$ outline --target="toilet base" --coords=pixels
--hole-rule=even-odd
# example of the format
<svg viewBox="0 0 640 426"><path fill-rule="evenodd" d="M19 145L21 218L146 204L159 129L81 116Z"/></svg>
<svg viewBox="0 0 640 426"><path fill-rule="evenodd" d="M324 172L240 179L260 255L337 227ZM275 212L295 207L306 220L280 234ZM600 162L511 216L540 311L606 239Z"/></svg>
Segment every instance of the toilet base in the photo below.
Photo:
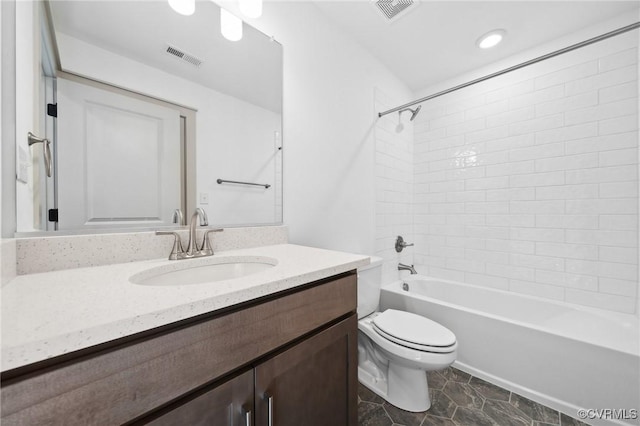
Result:
<svg viewBox="0 0 640 426"><path fill-rule="evenodd" d="M403 410L411 412L423 412L429 409L431 405L428 389L428 385L425 371L401 366L391 362L386 375L378 374L377 367L372 363L364 363L358 367L358 378L360 383L379 396L391 404Z"/></svg>

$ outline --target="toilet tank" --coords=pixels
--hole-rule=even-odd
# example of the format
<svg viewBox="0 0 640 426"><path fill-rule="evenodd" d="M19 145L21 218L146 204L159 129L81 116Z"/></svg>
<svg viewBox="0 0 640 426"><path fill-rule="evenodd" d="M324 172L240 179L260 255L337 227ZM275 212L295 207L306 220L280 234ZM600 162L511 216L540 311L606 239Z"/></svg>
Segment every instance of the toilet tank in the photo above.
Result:
<svg viewBox="0 0 640 426"><path fill-rule="evenodd" d="M382 267L383 259L375 256L370 256L370 264L357 269L358 280L357 287L358 295L357 293L358 304L357 309L358 319L362 318L374 312L378 309L382 279Z"/></svg>

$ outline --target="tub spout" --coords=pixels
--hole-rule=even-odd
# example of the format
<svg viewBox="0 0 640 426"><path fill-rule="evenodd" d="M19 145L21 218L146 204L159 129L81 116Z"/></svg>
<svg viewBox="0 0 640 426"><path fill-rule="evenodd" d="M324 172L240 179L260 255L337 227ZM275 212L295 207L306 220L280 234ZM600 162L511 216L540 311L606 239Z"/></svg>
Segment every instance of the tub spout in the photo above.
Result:
<svg viewBox="0 0 640 426"><path fill-rule="evenodd" d="M417 274L416 270L415 270L413 265L407 265L400 263L398 265L398 270L406 270L410 271L410 274Z"/></svg>

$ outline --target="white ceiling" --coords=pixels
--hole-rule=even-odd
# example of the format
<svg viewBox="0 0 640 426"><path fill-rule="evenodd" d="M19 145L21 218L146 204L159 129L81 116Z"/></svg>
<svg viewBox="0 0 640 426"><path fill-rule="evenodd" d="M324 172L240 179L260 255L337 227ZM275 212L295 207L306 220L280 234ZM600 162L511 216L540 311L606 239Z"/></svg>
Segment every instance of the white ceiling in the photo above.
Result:
<svg viewBox="0 0 640 426"><path fill-rule="evenodd" d="M438 1L424 0L397 20L389 22L378 12L370 0L332 1L315 0L317 7L347 33L353 37L414 91L426 88L453 77L458 76L592 25L625 13L637 13L640 1L471 1ZM498 28L507 30L505 41L493 49L481 50L474 45L479 37L489 31Z"/></svg>
<svg viewBox="0 0 640 426"><path fill-rule="evenodd" d="M151 1L128 0L120 1L76 1L50 0L54 30L85 41L90 44L192 81L209 88L222 92L276 112L282 112L282 46L257 30L245 24L243 38L235 42L228 41L221 35L219 25L219 7L211 1L198 1L195 14L188 16L182 16L173 11L165 0ZM197 68L166 53L168 43L205 61ZM59 59L65 71L65 57Z"/></svg>

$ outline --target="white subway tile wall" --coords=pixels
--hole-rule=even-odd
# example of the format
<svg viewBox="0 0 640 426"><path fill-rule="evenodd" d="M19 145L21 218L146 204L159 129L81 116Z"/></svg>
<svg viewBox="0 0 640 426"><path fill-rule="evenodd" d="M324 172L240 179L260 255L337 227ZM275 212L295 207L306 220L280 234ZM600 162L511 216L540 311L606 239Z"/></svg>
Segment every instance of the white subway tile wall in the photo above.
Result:
<svg viewBox="0 0 640 426"><path fill-rule="evenodd" d="M397 271L398 263L413 264L413 247L408 247L398 254L395 250L395 243L397 236L401 235L408 244L414 241L413 225L414 163L413 122L409 121L411 113L405 112L400 118L398 113L389 114L377 120L374 131L376 144L375 155L376 203L376 255L383 258L383 283L389 283L408 273ZM377 88L375 94L375 111L385 111L407 100L391 99ZM398 127L401 122L403 128Z"/></svg>
<svg viewBox="0 0 640 426"><path fill-rule="evenodd" d="M423 274L619 312L634 313L638 305L638 31L633 31L424 103L415 123L413 204L416 265ZM411 186L404 172L411 169L408 140L393 132L393 120L379 120L377 162L379 183L385 182L379 193L379 206L390 214L379 212L379 234L380 250L387 249L398 227L410 230L409 224L401 221L411 210L409 195L389 192ZM377 99L381 111L387 106L383 100ZM393 155L390 144L398 144Z"/></svg>

